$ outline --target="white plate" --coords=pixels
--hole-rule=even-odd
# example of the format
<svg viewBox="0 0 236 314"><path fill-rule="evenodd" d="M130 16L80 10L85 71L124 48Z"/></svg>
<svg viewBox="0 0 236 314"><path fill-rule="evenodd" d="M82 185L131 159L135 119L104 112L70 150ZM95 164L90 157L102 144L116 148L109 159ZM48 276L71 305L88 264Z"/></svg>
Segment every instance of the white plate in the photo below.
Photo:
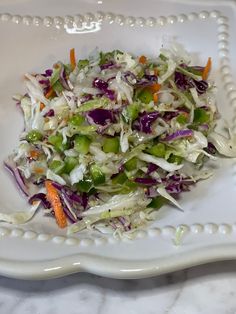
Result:
<svg viewBox="0 0 236 314"><path fill-rule="evenodd" d="M96 46L103 50L119 49L138 54L155 55L162 45L174 39L183 44L202 65L210 55L214 61L213 76L218 86L218 106L222 116L230 122L236 132L235 110L236 106L236 91L233 74L236 69L236 51L234 35L236 7L233 2L213 1L206 2L194 1L183 4L172 1L158 1L150 0L147 5L140 0L135 0L135 9L131 1L121 1L119 6L113 1L102 6L96 1L79 1L81 15L62 17L36 17L4 14L0 15L0 37L1 41L0 78L0 163L16 145L23 124L21 115L10 98L15 92L24 92L21 76L26 72L43 70L59 59L66 60L70 48L75 46L78 57L84 57ZM2 223L0 227L0 274L17 278L50 278L80 271L85 271L111 277L122 278L139 278L167 272L211 261L236 258L235 181L236 164L234 160L227 159L219 161L213 178L199 184L190 192L183 195L181 202L184 208L184 213L168 208L161 210L159 220L146 229L137 231L135 240L121 240L99 234L82 233L68 238L64 231L59 230L53 220L43 217L39 213L31 222L18 228ZM7 212L19 210L26 207L26 203L16 189L5 170L0 168L0 210ZM176 247L172 241L180 225L184 231L181 245ZM109 10L109 14L95 11L101 8ZM89 14L84 14L88 8L93 11ZM128 12L134 16L126 16L125 12ZM42 7L38 10L42 15Z"/></svg>

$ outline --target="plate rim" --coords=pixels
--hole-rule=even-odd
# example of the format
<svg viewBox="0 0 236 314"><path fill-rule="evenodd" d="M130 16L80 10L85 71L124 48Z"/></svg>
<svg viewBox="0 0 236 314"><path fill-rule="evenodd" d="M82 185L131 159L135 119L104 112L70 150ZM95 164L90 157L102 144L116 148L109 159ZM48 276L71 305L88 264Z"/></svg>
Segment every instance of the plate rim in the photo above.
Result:
<svg viewBox="0 0 236 314"><path fill-rule="evenodd" d="M228 244L218 245L211 245L210 249L201 248L199 252L190 253L186 252L179 255L175 255L175 262L168 262L165 257L162 263L158 258L150 262L145 261L145 266L142 261L132 261L126 262L116 259L93 256L93 260L96 260L98 267L94 263L90 262L90 254L76 254L72 256L41 262L23 262L0 259L0 273L10 277L25 279L39 279L52 278L65 275L76 272L83 271L113 278L140 278L153 276L188 267L205 263L211 261L222 260L236 258L235 245ZM12 15L8 13L0 14L0 24L8 22L30 26L37 26L63 28L68 29L76 23L80 26L84 27L83 23L89 24L94 22L101 23L105 21L122 25L141 27L162 27L169 24L180 23L197 19L204 20L210 18L215 20L218 27L218 49L220 64L220 71L229 101L230 105L236 107L236 86L231 74L228 45L229 43L223 34L228 33L229 29L228 18L217 10L205 11L195 12L168 16L150 17L146 18L142 17L124 16L119 14L100 12L87 13L83 15L68 16L62 17L47 17ZM0 227L0 235L6 237L13 236L24 239L51 241L55 244L59 238L60 243L71 245L78 245L74 238L66 236L65 237L55 236L34 232L30 230L23 230L19 228L9 228L5 227ZM192 225L166 226L159 228L148 229L159 234L166 230L171 228L175 230L180 227L186 228L188 232L198 228L199 234L207 228L215 230L221 234L230 234L234 227L234 223L230 224L219 224L213 223L214 226L209 227L210 223L204 224L196 224ZM137 232L137 237L144 238L148 234L141 230ZM52 265L56 261L60 261L64 265L59 268ZM106 264L113 265L110 269L105 267ZM230 3L236 5L235 1L230 1ZM220 250L216 251L216 247L220 246Z"/></svg>

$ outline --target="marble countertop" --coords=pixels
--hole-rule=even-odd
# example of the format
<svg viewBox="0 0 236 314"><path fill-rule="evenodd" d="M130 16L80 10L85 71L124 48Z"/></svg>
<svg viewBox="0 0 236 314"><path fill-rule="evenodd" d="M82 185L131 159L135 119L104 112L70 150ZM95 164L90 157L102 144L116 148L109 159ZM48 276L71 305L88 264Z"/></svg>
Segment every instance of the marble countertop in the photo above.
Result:
<svg viewBox="0 0 236 314"><path fill-rule="evenodd" d="M122 313L131 314L210 314L236 314L236 300L235 296L236 278L236 261L227 261L200 266L162 276L147 279L135 280L119 280L103 278L87 274L76 274L62 278L46 281L28 281L16 280L0 277L0 314L66 314L118 314Z"/></svg>

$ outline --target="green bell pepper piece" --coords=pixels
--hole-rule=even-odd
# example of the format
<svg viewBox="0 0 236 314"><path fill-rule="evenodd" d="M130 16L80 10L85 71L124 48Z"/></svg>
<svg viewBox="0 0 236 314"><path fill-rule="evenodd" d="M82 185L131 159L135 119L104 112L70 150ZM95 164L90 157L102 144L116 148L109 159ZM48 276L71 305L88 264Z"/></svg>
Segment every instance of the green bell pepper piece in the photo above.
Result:
<svg viewBox="0 0 236 314"><path fill-rule="evenodd" d="M78 163L78 161L75 157L71 157L67 156L66 158L65 156L64 162L65 166L64 169L64 173L69 174L75 167Z"/></svg>
<svg viewBox="0 0 236 314"><path fill-rule="evenodd" d="M90 174L93 182L95 186L98 185L103 184L105 181L106 180L105 175L101 170L96 164L95 164L90 167Z"/></svg>
<svg viewBox="0 0 236 314"><path fill-rule="evenodd" d="M210 117L209 113L205 112L207 111L201 108L196 108L194 111L194 118L193 122L196 123L205 123L209 122Z"/></svg>
<svg viewBox="0 0 236 314"><path fill-rule="evenodd" d="M54 146L55 150L59 152L63 152L64 150L68 149L68 143L63 144L62 141L63 143L63 138L62 134L58 133L60 134L54 135L52 135L48 137L48 142Z"/></svg>
<svg viewBox="0 0 236 314"><path fill-rule="evenodd" d="M142 103L149 104L153 99L153 94L148 88L144 88L146 89L142 89L137 95L137 97Z"/></svg>
<svg viewBox="0 0 236 314"><path fill-rule="evenodd" d="M91 178L84 178L84 179L77 183L76 185L77 189L81 192L85 192L87 193L91 190L93 186L93 182Z"/></svg>
<svg viewBox="0 0 236 314"><path fill-rule="evenodd" d="M150 208L160 209L161 207L167 203L167 199L165 199L165 198L161 196L156 196L158 197L153 198L151 202L149 203L147 207Z"/></svg>
<svg viewBox="0 0 236 314"><path fill-rule="evenodd" d="M124 164L126 170L129 171L135 170L137 167L137 161L138 161L136 157L133 157Z"/></svg>
<svg viewBox="0 0 236 314"><path fill-rule="evenodd" d="M38 130L31 130L26 136L26 140L31 143L34 143L38 141L42 140L43 136Z"/></svg>
<svg viewBox="0 0 236 314"><path fill-rule="evenodd" d="M49 169L53 171L55 173L60 175L61 174L64 172L65 166L64 162L63 162L59 160L52 160L49 165Z"/></svg>
<svg viewBox="0 0 236 314"><path fill-rule="evenodd" d="M89 149L91 141L86 135L76 135L74 141L74 149L78 152L82 154L87 154L89 151Z"/></svg>
<svg viewBox="0 0 236 314"><path fill-rule="evenodd" d="M114 137L112 138L105 138L103 144L103 151L106 153L118 153L119 151L119 139L118 137Z"/></svg>
<svg viewBox="0 0 236 314"><path fill-rule="evenodd" d="M182 163L183 158L180 156L176 156L178 155L171 154L169 158L168 157L168 162L172 163L176 163L178 165Z"/></svg>
<svg viewBox="0 0 236 314"><path fill-rule="evenodd" d="M157 143L159 144L154 145L150 148L148 149L148 153L149 153L154 156L162 158L166 157L165 156L166 151L165 144L161 143Z"/></svg>

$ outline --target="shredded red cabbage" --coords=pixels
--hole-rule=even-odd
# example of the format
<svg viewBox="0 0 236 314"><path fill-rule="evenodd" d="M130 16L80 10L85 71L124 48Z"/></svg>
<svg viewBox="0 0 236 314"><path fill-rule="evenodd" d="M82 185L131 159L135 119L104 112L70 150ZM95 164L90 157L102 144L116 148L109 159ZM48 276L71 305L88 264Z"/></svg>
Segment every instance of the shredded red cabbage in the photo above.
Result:
<svg viewBox="0 0 236 314"><path fill-rule="evenodd" d="M60 71L59 78L60 82L65 89L67 90L71 90L68 84L66 76L65 70L63 65L61 65L61 69Z"/></svg>
<svg viewBox="0 0 236 314"><path fill-rule="evenodd" d="M147 175L148 175L155 171L159 168L158 166L152 163L149 163L148 166Z"/></svg>
<svg viewBox="0 0 236 314"><path fill-rule="evenodd" d="M193 131L189 129L184 129L186 130L179 130L171 134L166 136L163 140L166 141L171 141L179 139L184 137L188 137L193 136Z"/></svg>
<svg viewBox="0 0 236 314"><path fill-rule="evenodd" d="M46 113L45 112L44 117L52 117L56 114L55 113L53 109L51 109Z"/></svg>
<svg viewBox="0 0 236 314"><path fill-rule="evenodd" d="M113 112L110 110L98 108L93 110L92 110L87 113L87 118L89 123L93 123L104 126L111 123L115 121L115 118Z"/></svg>
<svg viewBox="0 0 236 314"><path fill-rule="evenodd" d="M101 79L97 78L95 78L93 82L93 87L95 87L99 89L103 92L102 95L104 95L110 99L111 100L115 100L115 93L112 89L111 91L108 87L110 85L105 81Z"/></svg>
<svg viewBox="0 0 236 314"><path fill-rule="evenodd" d="M85 94L85 96L84 94L80 100L81 104L82 104L93 99L93 95L91 94Z"/></svg>
<svg viewBox="0 0 236 314"><path fill-rule="evenodd" d="M149 185L151 186L156 184L157 182L157 180L152 178L136 178L133 180L137 183L145 185Z"/></svg>
<svg viewBox="0 0 236 314"><path fill-rule="evenodd" d="M18 168L16 168L16 166L12 164L12 166L10 163L4 162L5 167L6 167L13 176L17 185L21 191L22 191L24 195L28 197L29 196L29 192L27 187L21 174Z"/></svg>
<svg viewBox="0 0 236 314"><path fill-rule="evenodd" d="M47 209L51 208L51 205L49 201L47 200L46 195L47 194L42 193L38 193L36 194L35 194L31 197L29 198L28 202L31 204L33 204L34 201L41 201L41 203L45 209Z"/></svg>
<svg viewBox="0 0 236 314"><path fill-rule="evenodd" d="M140 114L138 119L135 120L133 124L133 128L137 130L149 134L147 133L152 133L151 126L154 121L158 118L159 114L157 111L153 111L155 112L150 112L148 113L144 112Z"/></svg>

